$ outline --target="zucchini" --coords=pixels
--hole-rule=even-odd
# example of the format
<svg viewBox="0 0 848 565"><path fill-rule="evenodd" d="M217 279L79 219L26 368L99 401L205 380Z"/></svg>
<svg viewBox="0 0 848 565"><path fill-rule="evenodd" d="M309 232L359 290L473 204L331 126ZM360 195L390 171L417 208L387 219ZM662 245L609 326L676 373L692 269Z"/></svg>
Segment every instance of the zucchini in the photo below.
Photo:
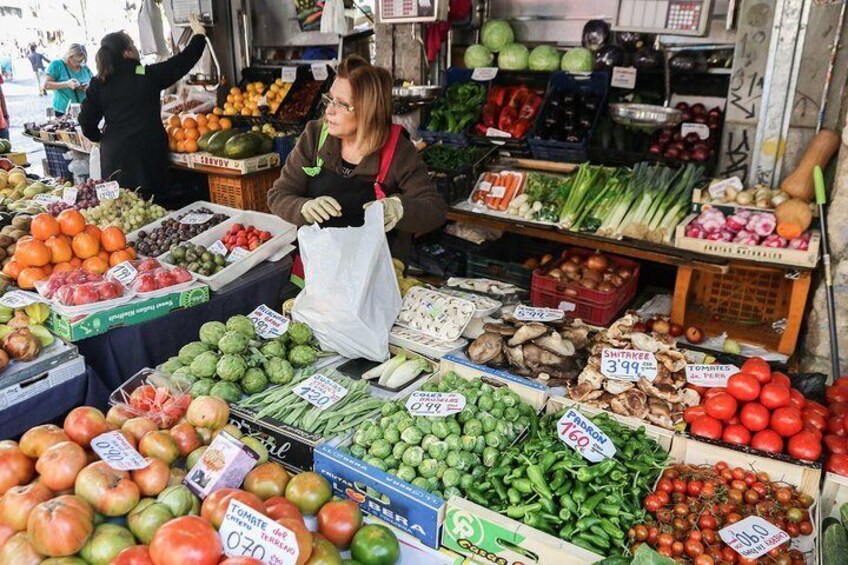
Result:
<svg viewBox="0 0 848 565"><path fill-rule="evenodd" d="M844 528L838 524L831 524L824 532L822 546L823 565L845 565L848 561L848 537Z"/></svg>

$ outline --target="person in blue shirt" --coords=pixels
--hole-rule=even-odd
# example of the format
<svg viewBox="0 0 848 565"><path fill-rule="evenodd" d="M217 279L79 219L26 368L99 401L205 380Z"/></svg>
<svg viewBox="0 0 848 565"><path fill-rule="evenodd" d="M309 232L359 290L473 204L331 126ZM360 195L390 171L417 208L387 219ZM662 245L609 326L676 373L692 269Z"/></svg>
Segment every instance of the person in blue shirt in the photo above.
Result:
<svg viewBox="0 0 848 565"><path fill-rule="evenodd" d="M87 54L84 46L75 43L70 44L63 58L54 60L48 66L45 77L44 88L53 91L53 108L56 116L60 116L65 114L70 103L81 104L86 96L86 90L93 74L85 64L87 59Z"/></svg>

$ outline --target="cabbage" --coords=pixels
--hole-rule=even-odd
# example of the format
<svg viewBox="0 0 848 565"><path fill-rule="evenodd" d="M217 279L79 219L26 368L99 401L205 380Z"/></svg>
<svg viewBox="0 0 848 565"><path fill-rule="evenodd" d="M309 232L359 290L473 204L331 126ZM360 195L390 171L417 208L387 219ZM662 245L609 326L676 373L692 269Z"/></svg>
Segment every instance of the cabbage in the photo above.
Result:
<svg viewBox="0 0 848 565"><path fill-rule="evenodd" d="M504 47L500 52L498 58L498 68L505 70L524 70L528 68L529 50L523 44L513 43Z"/></svg>
<svg viewBox="0 0 848 565"><path fill-rule="evenodd" d="M486 47L480 44L476 44L468 47L465 52L464 57L464 63L466 68L491 67L493 62L494 57L491 51Z"/></svg>
<svg viewBox="0 0 848 565"><path fill-rule="evenodd" d="M481 32L481 40L483 45L491 51L497 53L507 45L512 43L515 39L513 30L509 23L503 20L496 20L488 20L482 27Z"/></svg>
<svg viewBox="0 0 848 565"><path fill-rule="evenodd" d="M560 55L554 47L547 45L541 45L536 47L530 52L529 59L529 66L530 70L539 71L555 71L559 69L560 61Z"/></svg>
<svg viewBox="0 0 848 565"><path fill-rule="evenodd" d="M561 69L568 72L577 73L591 72L594 67L594 58L592 52L584 48L571 48L563 56L561 62Z"/></svg>

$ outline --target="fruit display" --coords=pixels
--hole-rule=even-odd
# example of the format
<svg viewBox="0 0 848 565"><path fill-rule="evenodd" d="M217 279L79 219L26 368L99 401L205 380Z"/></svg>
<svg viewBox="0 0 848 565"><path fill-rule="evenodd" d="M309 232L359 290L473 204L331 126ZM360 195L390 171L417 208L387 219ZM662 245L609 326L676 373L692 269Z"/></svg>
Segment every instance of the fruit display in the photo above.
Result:
<svg viewBox="0 0 848 565"><path fill-rule="evenodd" d="M236 223L230 228L225 236L221 240L229 252L238 247L250 251L254 251L257 247L271 239L272 235L267 231L259 230L252 225L244 226L242 224Z"/></svg>
<svg viewBox="0 0 848 565"><path fill-rule="evenodd" d="M466 129L479 119L482 106L486 98L486 89L483 85L473 81L462 83L455 83L447 87L443 97L439 98L431 108L425 130L433 132L464 133Z"/></svg>
<svg viewBox="0 0 848 565"><path fill-rule="evenodd" d="M135 278L129 283L131 288L140 294L148 293L191 282L194 279L189 271L181 267L169 267L164 265L154 258L145 258L145 259L129 261L137 271Z"/></svg>
<svg viewBox="0 0 848 565"><path fill-rule="evenodd" d="M169 116L165 124L169 142L170 151L178 153L193 153L199 150L199 140L206 134L232 129L232 121L228 118L222 118L217 113L201 114L183 114Z"/></svg>
<svg viewBox="0 0 848 565"><path fill-rule="evenodd" d="M643 505L649 515L646 521L633 527L628 533L630 548L634 552L641 544L646 544L662 555L681 563L704 565L723 563L752 563L802 565L808 562L800 550L791 548L792 541L800 537L810 536L814 530L811 508L814 502L813 496L802 493L779 477L771 478L768 473L749 468L731 467L726 462L718 462L712 465L674 465L664 470L653 493L644 498ZM744 559L718 536L720 530L751 516L759 516L777 527L791 538L759 559Z"/></svg>
<svg viewBox="0 0 848 565"><path fill-rule="evenodd" d="M82 269L55 272L45 279L36 281L35 286L40 295L57 304L65 306L80 306L113 300L123 297L127 291L123 284L116 280L105 277L101 274L87 271Z"/></svg>
<svg viewBox="0 0 848 565"><path fill-rule="evenodd" d="M30 200L41 194L47 194L54 188L43 182L29 178L23 168L19 167L15 167L8 171L0 169L0 197L10 201L15 201Z"/></svg>
<svg viewBox="0 0 848 565"><path fill-rule="evenodd" d="M299 84L296 88L292 90L285 101L276 114L277 119L284 123L299 123L309 118L315 105L316 101L324 86L325 81L320 81L312 79Z"/></svg>
<svg viewBox="0 0 848 565"><path fill-rule="evenodd" d="M816 461L822 456L822 434L827 431L827 424L830 414L827 408L816 402L805 399L801 392L791 387L791 380L782 373L772 372L767 362L759 357L747 359L739 372L730 376L725 387L699 389L703 401L698 405L687 408L684 415L691 434L739 446L749 446L754 449L777 454L786 454L793 458L809 461Z"/></svg>
<svg viewBox="0 0 848 565"><path fill-rule="evenodd" d="M669 127L659 130L653 137L649 153L670 160L705 162L712 159L720 142L719 132L723 118L723 111L718 106L708 110L700 103L690 105L684 102L679 102L675 107L683 112L682 123L675 127ZM689 128L702 130L700 131L689 131Z"/></svg>
<svg viewBox="0 0 848 565"><path fill-rule="evenodd" d="M245 131L233 129L222 131L212 131L202 135L197 144L200 151L205 151L215 156L233 159L245 159L255 156L272 152L273 146L273 139L261 131Z"/></svg>
<svg viewBox="0 0 848 565"><path fill-rule="evenodd" d="M257 333L253 321L246 316L239 315L229 318L226 322L210 321L201 326L199 340L184 345L176 356L169 359L161 365L159 370L191 388L192 396L213 395L234 403L239 401L243 393L254 394L264 391L266 387L291 383L295 376L295 369L302 369L314 365L320 352L309 327L301 323L291 323L284 334L274 339L263 339Z"/></svg>
<svg viewBox="0 0 848 565"><path fill-rule="evenodd" d="M93 274L103 274L111 267L136 256L133 247L128 247L124 233L120 228L112 226L102 230L95 225L87 224L81 212L68 208L56 218L47 213L38 214L32 219L30 227L32 238L17 242L12 260L4 266L3 272L15 281L21 289L31 289L35 287L34 283L45 279L53 273L64 273L80 269Z"/></svg>
<svg viewBox="0 0 848 565"><path fill-rule="evenodd" d="M61 427L49 423L28 429L18 442L7 440L0 448L4 472L0 478L0 563L30 564L44 562L126 565L131 564L173 565L262 564L253 556L263 545L230 544L218 534L234 499L285 529L292 552L297 552L296 564L342 563L341 551L349 550L352 557L364 565L394 565L400 561L401 546L391 529L379 523L365 524L357 503L332 499L332 490L327 480L313 471L292 475L279 464L268 460L268 453L256 438L244 437L228 423L229 409L226 403L213 397L197 397L187 407L184 421L159 429L158 424L145 416L135 416L122 405L111 408L106 416L95 407L82 406L70 411ZM202 500L181 481L199 461L213 469L221 460L222 452L209 446L223 430L240 442L257 459L252 468L229 479L229 486L217 489ZM145 466L128 471L114 469L91 448L108 431L115 430L142 457ZM306 527L306 516L313 516L311 530ZM144 389L144 404L150 391Z"/></svg>
<svg viewBox="0 0 848 565"><path fill-rule="evenodd" d="M200 207L181 214L174 218L167 218L162 221L161 225L149 231L145 230L138 231L135 247L139 254L146 256L159 256L169 251L172 246L184 243L227 219L227 215L220 213L214 213L206 207ZM186 224L181 221L190 214L208 214L212 216L206 222Z"/></svg>
<svg viewBox="0 0 848 565"><path fill-rule="evenodd" d="M93 224L103 229L112 226L116 226L126 233L133 232L165 216L167 212L162 206L153 203L152 199L147 201L135 191L124 189L120 189L118 198L104 201L98 204L82 210L83 215L88 223Z"/></svg>
<svg viewBox="0 0 848 565"><path fill-rule="evenodd" d="M43 325L47 320L50 314L50 307L43 303L35 303L22 308L15 309L0 305L0 372L5 371L11 361L29 362L36 359L42 350L52 345L55 339L51 332Z"/></svg>
<svg viewBox="0 0 848 565"><path fill-rule="evenodd" d="M0 154L5 154L11 152L13 148L13 144L9 140L3 139L1 140L0 141Z"/></svg>
<svg viewBox="0 0 848 565"><path fill-rule="evenodd" d="M72 209L80 211L98 206L100 203L95 186L108 181L103 179L99 180L89 179L84 182L76 186L77 190L76 202L70 203L63 200L51 203L46 206L46 210L54 216L58 216L63 210ZM61 199L63 188L55 190L53 194Z"/></svg>
<svg viewBox="0 0 848 565"><path fill-rule="evenodd" d="M226 256L222 254L208 249L200 245L182 244L173 246L170 251L164 258L165 262L172 264L203 276L212 276L222 271L227 267Z"/></svg>
<svg viewBox="0 0 848 565"><path fill-rule="evenodd" d="M511 202L521 194L526 174L518 171L503 171L499 172L486 172L481 175L476 184L470 199L472 203L481 204L492 210L501 211L506 211Z"/></svg>
<svg viewBox="0 0 848 565"><path fill-rule="evenodd" d="M787 227L778 232L778 221L776 213L764 211L760 212L739 208L735 213L729 215L716 208L706 208L685 227L685 237L713 241L730 242L745 246L756 246L792 249L802 251L808 250L812 232L800 230L798 222L789 227L789 219L785 220Z"/></svg>
<svg viewBox="0 0 848 565"><path fill-rule="evenodd" d="M244 86L244 90L235 86L230 89L223 108L215 108L214 113L226 116L261 116L269 111L271 114L276 113L278 108L289 92L293 83L283 82L281 78L278 78L268 86L261 81L249 82Z"/></svg>
<svg viewBox="0 0 848 565"><path fill-rule="evenodd" d="M30 235L30 227L32 220L31 216L23 215L16 215L11 219L11 223L0 229L0 256L2 259L3 272L7 277L12 278L5 270L6 265L11 262L13 257L19 240Z"/></svg>
<svg viewBox="0 0 848 565"><path fill-rule="evenodd" d="M143 418L151 422L160 428L169 428L175 425L184 417L192 398L185 383L151 371L147 374L142 373L140 380L134 384L132 390L126 390L124 384L113 396L112 403L121 413L129 418Z"/></svg>
<svg viewBox="0 0 848 565"><path fill-rule="evenodd" d="M493 85L490 89L483 107L480 122L473 128L476 134L484 136L489 135L489 130L493 128L505 133L507 137L515 139L523 139L529 132L541 107L544 95L544 91L524 86L505 86Z"/></svg>

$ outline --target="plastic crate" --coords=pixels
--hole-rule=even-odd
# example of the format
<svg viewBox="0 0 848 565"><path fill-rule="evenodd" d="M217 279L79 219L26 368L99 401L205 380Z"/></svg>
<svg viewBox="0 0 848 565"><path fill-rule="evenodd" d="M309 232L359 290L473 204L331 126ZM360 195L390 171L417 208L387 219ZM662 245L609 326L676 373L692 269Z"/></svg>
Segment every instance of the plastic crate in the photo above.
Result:
<svg viewBox="0 0 848 565"><path fill-rule="evenodd" d="M316 118L321 114L323 106L322 101L321 94L326 92L333 80L335 73L331 67L327 65L328 79L321 81L321 86L316 91L312 99L309 103L309 109L303 117L296 119L288 119L283 117L282 113L284 109L291 105L295 97L305 88L306 84L314 80L311 70L311 65L307 64L302 64L297 66L297 77L290 90L277 109L273 116L274 120L282 128L294 126L302 126L312 119Z"/></svg>
<svg viewBox="0 0 848 565"><path fill-rule="evenodd" d="M279 178L280 172L276 167L255 173L236 177L232 176L208 175L210 199L213 203L244 210L252 210L262 212L269 212L267 201L267 193L275 181Z"/></svg>
<svg viewBox="0 0 848 565"><path fill-rule="evenodd" d="M73 176L68 167L70 162L64 156L68 149L63 146L44 144L47 167L46 174L52 177L72 180Z"/></svg>
<svg viewBox="0 0 848 565"><path fill-rule="evenodd" d="M616 266L630 269L633 275L616 290L606 293L584 287L575 282L561 280L548 276L546 269L538 269L533 272L531 287L531 303L535 306L558 308L571 313L568 314L595 326L606 326L616 317L635 296L638 284L639 263L618 256L605 254ZM575 248L564 252L561 259L567 259L575 255L584 257L592 255L593 251Z"/></svg>
<svg viewBox="0 0 848 565"><path fill-rule="evenodd" d="M428 166L430 178L446 203L452 205L460 201L466 200L471 193L476 180L493 158L495 153L494 148L469 148L468 151L479 151L480 157L473 163L454 170ZM422 157L429 150L431 146L422 151Z"/></svg>
<svg viewBox="0 0 848 565"><path fill-rule="evenodd" d="M536 258L540 260L545 255L558 256L562 245L554 242L547 242L506 233L488 252L482 253L469 252L467 256L466 269L467 276L492 279L512 284L525 289L531 289L533 269L522 266L523 262L530 258Z"/></svg>
<svg viewBox="0 0 848 565"><path fill-rule="evenodd" d="M425 129L430 117L430 108L426 106L422 112L422 117L421 124L418 129L418 133L425 142L429 144L441 143L458 146L469 146L468 133L469 129L478 121L474 120L462 133L456 133L432 131ZM460 68L452 67L447 70L445 84L445 89L453 84L471 82L472 80L473 69ZM490 85L492 81L478 81L486 87L487 94Z"/></svg>
<svg viewBox="0 0 848 565"><path fill-rule="evenodd" d="M539 116L529 136L529 144L534 158L543 160L565 162L582 162L588 159L588 145L600 116L604 112L607 99L609 82L609 74L603 70L587 74L573 74L565 72L557 72L552 75ZM594 94L597 98L597 108L592 120L592 124L588 131L585 139L580 142L567 142L543 139L536 134L541 122L550 110L552 96L563 91L577 93L581 95Z"/></svg>

